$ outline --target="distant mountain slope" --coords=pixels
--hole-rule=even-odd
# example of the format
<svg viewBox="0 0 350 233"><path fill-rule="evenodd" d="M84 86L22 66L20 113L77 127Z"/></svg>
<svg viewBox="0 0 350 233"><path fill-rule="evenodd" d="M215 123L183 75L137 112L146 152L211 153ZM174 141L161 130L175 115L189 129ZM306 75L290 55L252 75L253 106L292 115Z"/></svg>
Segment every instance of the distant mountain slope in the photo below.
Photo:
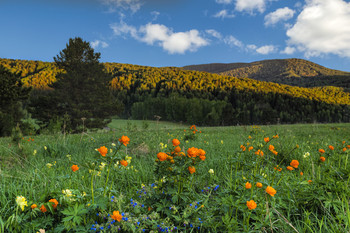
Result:
<svg viewBox="0 0 350 233"><path fill-rule="evenodd" d="M341 71L330 69L306 60L292 58L294 59L284 59L266 60L249 63L227 63L229 64L218 63L195 65L193 65L182 67L186 70L192 70L201 71L242 78L249 78L258 80L290 85L307 87L324 86L336 86L350 89L350 73L348 72Z"/></svg>

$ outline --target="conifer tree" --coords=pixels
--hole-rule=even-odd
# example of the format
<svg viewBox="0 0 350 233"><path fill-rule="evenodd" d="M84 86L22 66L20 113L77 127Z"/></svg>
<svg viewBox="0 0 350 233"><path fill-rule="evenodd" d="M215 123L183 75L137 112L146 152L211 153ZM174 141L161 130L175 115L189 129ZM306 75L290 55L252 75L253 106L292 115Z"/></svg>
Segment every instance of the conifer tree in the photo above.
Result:
<svg viewBox="0 0 350 233"><path fill-rule="evenodd" d="M26 88L22 86L21 77L22 76L12 73L5 68L0 64L0 136L9 136L11 133L13 128L19 123L21 119L24 115L24 112L22 108L22 102L28 98L29 94L31 88Z"/></svg>
<svg viewBox="0 0 350 233"><path fill-rule="evenodd" d="M67 125L75 132L81 127L94 128L100 128L106 126L110 121L110 117L118 112L118 106L114 100L110 90L108 86L111 76L105 72L104 67L99 61L100 57L100 53L96 53L89 43L78 37L73 39L71 38L66 46L54 59L57 66L64 71L56 76L57 81L50 86L55 90L52 92L53 101L56 105L57 115L63 117L64 115L69 116L69 121Z"/></svg>

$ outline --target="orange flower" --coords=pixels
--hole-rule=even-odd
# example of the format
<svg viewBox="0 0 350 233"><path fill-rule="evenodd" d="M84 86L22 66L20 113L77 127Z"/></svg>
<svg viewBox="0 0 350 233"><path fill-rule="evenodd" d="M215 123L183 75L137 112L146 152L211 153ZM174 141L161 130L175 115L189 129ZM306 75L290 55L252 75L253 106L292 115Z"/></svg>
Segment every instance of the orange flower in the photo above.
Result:
<svg viewBox="0 0 350 233"><path fill-rule="evenodd" d="M262 150L261 152L260 148L259 150L255 152L255 154L261 156L262 158L264 154Z"/></svg>
<svg viewBox="0 0 350 233"><path fill-rule="evenodd" d="M247 189L251 189L252 185L250 184L252 183L246 182L245 187Z"/></svg>
<svg viewBox="0 0 350 233"><path fill-rule="evenodd" d="M192 129L196 130L196 126L194 125L193 124L190 128L192 131Z"/></svg>
<svg viewBox="0 0 350 233"><path fill-rule="evenodd" d="M253 148L253 146L250 146L248 149L248 151L251 151Z"/></svg>
<svg viewBox="0 0 350 233"><path fill-rule="evenodd" d="M267 148L271 151L273 151L275 149L273 145L269 145L269 148Z"/></svg>
<svg viewBox="0 0 350 233"><path fill-rule="evenodd" d="M122 215L118 212L120 211L113 211L113 215L111 215L111 218L119 222L121 221L122 217Z"/></svg>
<svg viewBox="0 0 350 233"><path fill-rule="evenodd" d="M287 166L287 170L291 171L295 169L294 168L290 166Z"/></svg>
<svg viewBox="0 0 350 233"><path fill-rule="evenodd" d="M249 200L251 201L247 201L247 206L249 210L252 210L256 208L257 206L257 205L254 200Z"/></svg>
<svg viewBox="0 0 350 233"><path fill-rule="evenodd" d="M321 155L320 160L323 162L325 162L326 158L322 156Z"/></svg>
<svg viewBox="0 0 350 233"><path fill-rule="evenodd" d="M245 151L246 149L247 148L243 145L242 145L239 147L243 150L241 151Z"/></svg>
<svg viewBox="0 0 350 233"><path fill-rule="evenodd" d="M191 166L189 166L188 169L191 174L195 173L196 170L195 167Z"/></svg>
<svg viewBox="0 0 350 233"><path fill-rule="evenodd" d="M176 147L180 145L180 141L177 139L173 139L172 142L173 146Z"/></svg>
<svg viewBox="0 0 350 233"><path fill-rule="evenodd" d="M279 154L278 153L278 152L274 150L272 151L271 152L275 155Z"/></svg>
<svg viewBox="0 0 350 233"><path fill-rule="evenodd" d="M54 204L52 204L53 208L56 208L58 204L58 201L55 199L51 199L48 201Z"/></svg>
<svg viewBox="0 0 350 233"><path fill-rule="evenodd" d="M282 168L277 165L275 168L274 166L274 170L281 171L282 171Z"/></svg>
<svg viewBox="0 0 350 233"><path fill-rule="evenodd" d="M277 134L272 137L274 138L279 138L279 135Z"/></svg>
<svg viewBox="0 0 350 233"><path fill-rule="evenodd" d="M152 209L149 205L148 210L149 211L153 210Z"/></svg>
<svg viewBox="0 0 350 233"><path fill-rule="evenodd" d="M188 149L187 152L188 156L191 157L196 157L198 153L198 149L194 147L192 147Z"/></svg>
<svg viewBox="0 0 350 233"><path fill-rule="evenodd" d="M334 150L334 147L331 145L328 146L330 150Z"/></svg>
<svg viewBox="0 0 350 233"><path fill-rule="evenodd" d="M256 187L261 188L263 187L262 183L258 182L256 183Z"/></svg>
<svg viewBox="0 0 350 233"><path fill-rule="evenodd" d="M273 187L269 186L268 186L265 191L270 195L273 197L276 193L276 191Z"/></svg>
<svg viewBox="0 0 350 233"><path fill-rule="evenodd" d="M312 182L312 180L308 180L308 183L311 184Z"/></svg>
<svg viewBox="0 0 350 233"><path fill-rule="evenodd" d="M252 139L252 138L249 134L248 139Z"/></svg>
<svg viewBox="0 0 350 233"><path fill-rule="evenodd" d="M344 152L348 149L344 147L342 150Z"/></svg>
<svg viewBox="0 0 350 233"><path fill-rule="evenodd" d="M300 175L303 176L303 172L300 172Z"/></svg>
<svg viewBox="0 0 350 233"><path fill-rule="evenodd" d="M342 141L342 144L345 144L345 141Z"/></svg>
<svg viewBox="0 0 350 233"><path fill-rule="evenodd" d="M163 152L159 152L157 155L157 158L161 161L165 161L167 159L168 155L167 154Z"/></svg>
<svg viewBox="0 0 350 233"><path fill-rule="evenodd" d="M126 136L123 135L119 140L119 142L123 144L124 146L128 146L126 145L129 144L130 139Z"/></svg>
<svg viewBox="0 0 350 233"><path fill-rule="evenodd" d="M325 150L323 149L319 149L319 151L321 154L325 153Z"/></svg>
<svg viewBox="0 0 350 233"><path fill-rule="evenodd" d="M199 157L203 162L206 158L206 156L204 155L200 155Z"/></svg>
<svg viewBox="0 0 350 233"><path fill-rule="evenodd" d="M176 147L175 147L174 151L177 153L181 152L181 148L178 146Z"/></svg>
<svg viewBox="0 0 350 233"><path fill-rule="evenodd" d="M298 160L292 160L290 164L292 167L297 168L298 168L299 164Z"/></svg>
<svg viewBox="0 0 350 233"><path fill-rule="evenodd" d="M32 204L31 207L31 209L33 209L37 208L37 205L36 204Z"/></svg>
<svg viewBox="0 0 350 233"><path fill-rule="evenodd" d="M47 210L43 204L40 208L41 212L43 213L47 212Z"/></svg>
<svg viewBox="0 0 350 233"><path fill-rule="evenodd" d="M345 146L349 149L350 149L350 145Z"/></svg>
<svg viewBox="0 0 350 233"><path fill-rule="evenodd" d="M264 140L267 144L270 140L269 137L265 137L267 138L264 138Z"/></svg>
<svg viewBox="0 0 350 233"><path fill-rule="evenodd" d="M97 149L102 156L105 157L108 152L108 150L105 146L101 146L101 147Z"/></svg>
<svg viewBox="0 0 350 233"><path fill-rule="evenodd" d="M71 168L72 171L74 172L80 169L79 168L77 165L72 165Z"/></svg>
<svg viewBox="0 0 350 233"><path fill-rule="evenodd" d="M121 160L120 163L122 166L126 167L128 164L129 163L125 160Z"/></svg>

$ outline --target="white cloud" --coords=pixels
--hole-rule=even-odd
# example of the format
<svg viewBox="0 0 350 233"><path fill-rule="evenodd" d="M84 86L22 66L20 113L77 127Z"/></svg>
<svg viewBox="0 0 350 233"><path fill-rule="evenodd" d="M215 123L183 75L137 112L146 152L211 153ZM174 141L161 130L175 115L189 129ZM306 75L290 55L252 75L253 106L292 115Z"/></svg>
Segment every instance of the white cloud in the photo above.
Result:
<svg viewBox="0 0 350 233"><path fill-rule="evenodd" d="M120 36L124 36L129 34L135 39L146 43L150 45L154 45L155 44L161 47L166 51L171 54L184 54L187 50L192 52L203 46L210 44L207 40L203 38L199 35L199 31L195 29L183 32L174 32L169 28L164 25L148 23L148 24L141 26L138 30L134 27L121 22L120 24L115 24L111 25L112 30L113 30L115 35Z"/></svg>
<svg viewBox="0 0 350 233"><path fill-rule="evenodd" d="M264 45L266 46L262 46L256 49L256 52L260 54L266 55L272 53L277 51L275 50L277 50L275 46L271 45Z"/></svg>
<svg viewBox="0 0 350 233"><path fill-rule="evenodd" d="M233 2L233 0L216 0L217 3L222 4L229 4Z"/></svg>
<svg viewBox="0 0 350 233"><path fill-rule="evenodd" d="M99 47L100 46L103 48L107 48L109 46L106 42L98 40L96 40L91 42L90 43L92 48L95 49Z"/></svg>
<svg viewBox="0 0 350 233"><path fill-rule="evenodd" d="M115 11L118 7L119 8L126 10L130 10L129 9L133 12L134 12L138 11L141 7L141 5L142 5L140 0L100 0L102 3L108 6L109 6L111 11Z"/></svg>
<svg viewBox="0 0 350 233"><path fill-rule="evenodd" d="M281 52L282 54L286 54L290 55L294 53L296 50L294 47L290 47L288 46L282 51Z"/></svg>
<svg viewBox="0 0 350 233"><path fill-rule="evenodd" d="M236 2L235 9L241 12L243 11L247 11L253 14L254 10L258 10L261 14L262 13L265 11L266 7L266 1L269 1L267 0L236 0Z"/></svg>
<svg viewBox="0 0 350 233"><path fill-rule="evenodd" d="M153 19L153 21L157 20L159 15L160 15L160 12L154 11L152 11L151 14L153 17L152 21Z"/></svg>
<svg viewBox="0 0 350 233"><path fill-rule="evenodd" d="M347 57L350 57L350 3L343 0L308 0L306 5L299 15L295 24L287 32L287 36L289 37L288 44L296 46L299 50L304 52L307 57L314 56L318 56L322 54L334 54Z"/></svg>
<svg viewBox="0 0 350 233"><path fill-rule="evenodd" d="M250 44L246 46L248 50L249 49L252 50L256 50L257 48L257 46L253 44Z"/></svg>
<svg viewBox="0 0 350 233"><path fill-rule="evenodd" d="M280 8L275 11L270 13L265 16L265 26L268 26L273 25L279 22L280 21L286 21L290 19L294 16L295 11L287 7L283 7L285 8Z"/></svg>
<svg viewBox="0 0 350 233"><path fill-rule="evenodd" d="M227 18L231 18L235 17L234 14L227 13L229 12L225 9L223 10L222 10L215 14L214 17L219 18L224 18L222 19Z"/></svg>
<svg viewBox="0 0 350 233"><path fill-rule="evenodd" d="M244 44L236 38L233 36L231 35L224 38L224 43L228 44L229 46L233 47L235 46L240 48L244 47Z"/></svg>
<svg viewBox="0 0 350 233"><path fill-rule="evenodd" d="M222 37L221 33L213 29L210 29L206 30L206 33L218 39L221 39Z"/></svg>

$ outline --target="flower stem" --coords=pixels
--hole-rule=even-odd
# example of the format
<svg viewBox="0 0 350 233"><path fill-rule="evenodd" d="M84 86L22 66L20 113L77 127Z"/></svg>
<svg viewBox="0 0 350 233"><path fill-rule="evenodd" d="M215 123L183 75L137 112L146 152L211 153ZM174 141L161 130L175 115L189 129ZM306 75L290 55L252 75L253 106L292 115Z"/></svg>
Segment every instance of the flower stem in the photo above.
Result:
<svg viewBox="0 0 350 233"><path fill-rule="evenodd" d="M91 192L92 200L92 204L94 204L94 196L93 181L94 173L92 173L91 180Z"/></svg>
<svg viewBox="0 0 350 233"><path fill-rule="evenodd" d="M110 160L108 167L107 177L106 180L104 190L104 195L103 196L107 195L106 194L107 189L107 185L109 177L111 164L111 162Z"/></svg>

